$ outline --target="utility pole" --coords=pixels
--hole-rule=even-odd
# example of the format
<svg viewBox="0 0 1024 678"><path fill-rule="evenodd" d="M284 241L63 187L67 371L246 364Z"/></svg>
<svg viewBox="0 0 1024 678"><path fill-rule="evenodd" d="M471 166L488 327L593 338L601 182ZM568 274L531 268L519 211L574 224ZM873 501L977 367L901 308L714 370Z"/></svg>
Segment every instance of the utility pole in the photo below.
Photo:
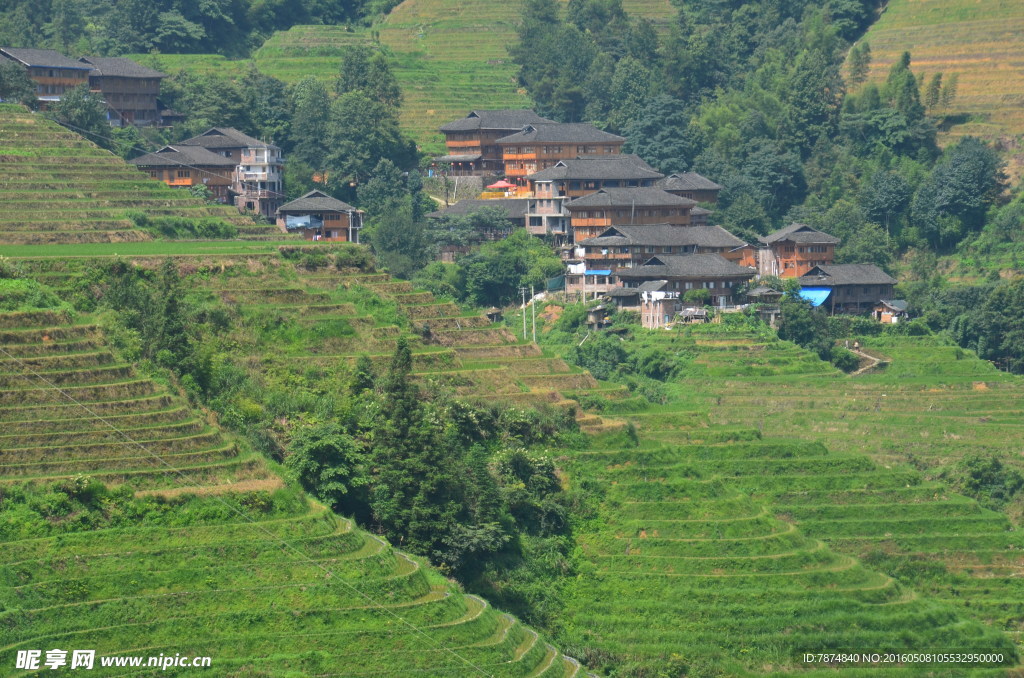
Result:
<svg viewBox="0 0 1024 678"><path fill-rule="evenodd" d="M526 290L525 286L521 286L519 290L522 296L523 303L522 307L523 339L525 340L527 336L526 321L526 317L525 313L526 307L526 297L525 299Z"/></svg>
<svg viewBox="0 0 1024 678"><path fill-rule="evenodd" d="M532 339L535 344L537 340L536 335L536 326L535 303L534 288L531 284L531 299L530 306L531 304L532 327Z"/></svg>

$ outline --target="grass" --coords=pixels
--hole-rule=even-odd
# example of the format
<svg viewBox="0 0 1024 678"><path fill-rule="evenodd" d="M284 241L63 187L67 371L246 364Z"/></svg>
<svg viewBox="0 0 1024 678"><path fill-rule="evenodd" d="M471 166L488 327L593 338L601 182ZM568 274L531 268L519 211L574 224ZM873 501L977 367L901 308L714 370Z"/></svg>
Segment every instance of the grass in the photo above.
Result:
<svg viewBox="0 0 1024 678"><path fill-rule="evenodd" d="M1024 134L1024 84L1021 61L1024 56L1024 5L1014 0L987 0L983 3L970 0L891 0L878 20L863 38L871 45L873 59L870 78L874 81L883 81L890 67L904 51L911 51L915 75L924 73L926 83L935 72L942 72L945 79L956 72L959 81L957 97L950 107L936 112L961 119L942 134L946 143L967 134L992 140ZM1012 163L1013 174L1019 175L1021 167L1019 160Z"/></svg>
<svg viewBox="0 0 1024 678"><path fill-rule="evenodd" d="M0 152L5 170L0 185L0 200L6 208L0 218L0 240L4 245L78 243L136 243L153 239L154 230L137 227L130 218L132 210L151 217L178 217L196 225L216 226L229 230L238 226L243 238L283 238L272 226L260 227L228 205L211 205L150 178L132 166L54 123L19 106L4 104L0 106Z"/></svg>
<svg viewBox="0 0 1024 678"><path fill-rule="evenodd" d="M493 676L576 675L579 666L514 619L461 592L436 572L306 499L294 486L281 481L279 469L259 456L244 453L177 394L116 362L90 319L45 312L0 313L0 348L20 358L0 361L0 585L0 662L13 662L16 650L42 646L95 648L100 655L176 653L213 656L217 675L327 675L378 672L382 666L395 675L458 675L477 665ZM327 292L314 274L315 292L304 291L301 272L293 269L195 276L213 290L258 292L232 303L291 304L304 297L339 301L359 295L361 307L398 308L382 299L370 304L367 289L339 285ZM85 484L90 477L117 487L96 514L66 513L46 482ZM24 359L83 403L72 407L25 373ZM78 247L78 259L58 254L70 281L93 260ZM97 385L111 369L130 381ZM182 470L170 473L154 454Z"/></svg>
<svg viewBox="0 0 1024 678"><path fill-rule="evenodd" d="M634 423L642 442L636 448L606 444L563 458L572 482L598 483L609 489L600 515L579 536L600 585L579 584L578 605L569 616L581 615L573 640L592 648L582 656L593 661L611 651L618 662L672 662L672 655L707 658L708 666L732 674L798 670L791 657L802 648L826 643L834 647L895 647L901 644L1006 647L1024 628L1024 598L1017 578L1024 569L1019 553L1024 544L1008 514L989 510L950 488L943 473L969 453L997 453L1014 459L1022 425L1024 382L934 337L860 337L863 347L887 357L886 370L850 379L801 349L763 334L724 325L640 334L634 341L691 357L684 382L672 387L671 402L637 415L626 410L618 415ZM622 629L620 598L647 613L642 629ZM716 430L740 431L747 426L754 435L720 438ZM973 629L954 641L951 628ZM614 400L602 412L615 416Z"/></svg>
<svg viewBox="0 0 1024 678"><path fill-rule="evenodd" d="M232 61L211 55L136 55L141 62L169 73L179 69L195 72L239 75L254 62L261 71L291 84L310 74L329 83L335 79L343 50L352 44L373 44L371 31L379 33L379 44L387 50L404 96L401 118L402 129L427 153L444 152L444 140L437 127L474 109L523 108L531 106L529 98L516 82L517 67L508 56L507 47L515 42L522 2L518 0L498 6L479 0L405 0L370 29L339 26L296 26L273 35L253 54L253 59ZM650 18L660 32L666 31L676 11L668 0L627 0L623 6L631 15Z"/></svg>

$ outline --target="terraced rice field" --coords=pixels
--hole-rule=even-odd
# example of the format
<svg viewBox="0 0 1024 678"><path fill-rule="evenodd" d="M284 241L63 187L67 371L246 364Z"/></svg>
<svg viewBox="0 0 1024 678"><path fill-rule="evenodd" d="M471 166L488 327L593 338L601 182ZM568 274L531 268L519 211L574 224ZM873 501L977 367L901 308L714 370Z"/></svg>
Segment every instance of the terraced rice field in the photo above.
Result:
<svg viewBox="0 0 1024 678"><path fill-rule="evenodd" d="M890 360L887 370L850 379L796 346L762 334L709 327L672 334L663 332L640 339L694 355L695 366L671 404L640 414L619 414L636 425L642 442L638 448L599 448L565 460L573 481L599 481L609 488L602 514L589 534L580 536L599 586L579 586L579 637L598 652L613 652L622 662L654 658L671 664L673 652L732 674L746 671L795 670L794 656L815 647L1012 648L1024 627L1024 605L1019 584L1024 539L1009 518L955 492L926 469L978 451L1015 452L1019 442L1021 379L997 372L971 355L928 338L861 339L862 345ZM646 612L652 623L630 630L619 623L623 596ZM895 675L893 666L878 675ZM963 666L948 675L964 675Z"/></svg>
<svg viewBox="0 0 1024 678"><path fill-rule="evenodd" d="M0 104L0 156L4 169L0 182L0 202L5 207L0 216L0 242L10 244L95 243L99 242L132 243L153 239L149 233L136 229L126 213L130 210L140 210L153 217L174 216L213 222L227 222L235 225L243 237L281 237L274 226L258 226L229 206L210 205L152 179L115 156L56 124L19 106Z"/></svg>
<svg viewBox="0 0 1024 678"><path fill-rule="evenodd" d="M430 568L309 501L257 455L241 453L234 443L178 395L116 360L99 329L86 318L48 312L0 313L0 493L23 485L95 478L111 486L128 485L139 496L154 499L149 513L121 520L122 527L101 529L56 527L48 533L6 539L0 548L0 665L12 668L17 649L93 648L99 656L178 654L212 657L215 676L479 675L564 677L583 675L580 665L508 615L496 611L480 598L463 594ZM97 675L161 675L160 669L99 669ZM176 670L173 675L210 675L210 669Z"/></svg>
<svg viewBox="0 0 1024 678"><path fill-rule="evenodd" d="M440 125L463 116L471 109L522 108L531 106L525 92L518 88L516 80L517 67L509 59L507 47L515 42L521 7L519 0L499 5L478 0L405 0L372 29L379 32L380 42L394 57L393 69L403 91L402 128L427 152L443 151L443 136L437 131ZM291 83L306 75L313 75L331 81L335 77L342 51L348 44L369 42L369 31L353 32L337 26L298 26L276 34L254 55L260 70ZM675 14L669 0L629 0L623 4L629 14L651 19L659 29L664 28Z"/></svg>
<svg viewBox="0 0 1024 678"><path fill-rule="evenodd" d="M879 20L869 30L864 39L871 44L873 61L870 78L875 81L884 81L890 67L904 51L911 51L913 72L925 75L926 83L935 72L942 72L945 78L956 72L959 81L956 98L950 108L939 113L967 116L967 121L953 126L944 137L949 140L968 134L990 139L1012 138L1024 134L1024 5L1016 0L890 0Z"/></svg>

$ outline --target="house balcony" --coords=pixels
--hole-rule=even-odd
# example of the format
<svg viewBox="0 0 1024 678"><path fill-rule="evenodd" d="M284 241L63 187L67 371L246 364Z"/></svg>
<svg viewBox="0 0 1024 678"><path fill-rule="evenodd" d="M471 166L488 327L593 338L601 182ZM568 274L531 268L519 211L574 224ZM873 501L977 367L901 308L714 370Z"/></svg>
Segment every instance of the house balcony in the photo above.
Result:
<svg viewBox="0 0 1024 678"><path fill-rule="evenodd" d="M626 253L614 253L592 252L587 252L584 256L588 262L592 260L611 261L628 261L641 255Z"/></svg>

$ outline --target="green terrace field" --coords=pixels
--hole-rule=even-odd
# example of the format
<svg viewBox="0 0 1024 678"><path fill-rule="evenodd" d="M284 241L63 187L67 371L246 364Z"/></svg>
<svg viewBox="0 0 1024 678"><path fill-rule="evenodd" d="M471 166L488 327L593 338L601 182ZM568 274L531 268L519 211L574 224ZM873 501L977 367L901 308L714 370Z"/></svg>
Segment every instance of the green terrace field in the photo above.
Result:
<svg viewBox="0 0 1024 678"><path fill-rule="evenodd" d="M562 642L590 647L581 654L595 666L604 651L620 662L662 661L671 666L712 667L729 675L798 670L798 653L831 649L1013 648L1024 628L1024 597L1018 581L1024 567L1024 538L1006 514L986 509L956 492L932 470L978 452L1018 455L1024 382L931 337L859 338L868 352L883 358L881 371L850 378L800 348L765 333L713 325L671 332L645 333L635 341L693 355L693 363L668 404L640 413L620 412L640 433L637 447L609 437L585 453L564 457L571 482L599 482L609 488L601 514L580 538L595 577L578 585L573 632ZM625 607L645 613L643 625L625 624ZM932 675L965 675L966 668L948 668ZM899 675L892 666L877 675ZM601 414L616 416L614 404Z"/></svg>
<svg viewBox="0 0 1024 678"><path fill-rule="evenodd" d="M336 76L343 48L355 44L371 44L371 30L379 33L380 44L394 57L393 69L403 91L402 127L428 153L444 151L443 138L437 127L476 109L523 108L531 105L526 93L516 85L517 66L510 61L507 48L516 41L515 30L520 18L521 0L499 5L478 0L405 0L372 29L337 26L296 26L273 35L254 55L254 62L262 72L290 83L310 74L331 83ZM229 61L214 55L131 55L147 65L169 72L183 69L195 72L241 73L252 62L248 60ZM675 11L668 0L627 0L623 5L630 14L652 20L660 31L666 29Z"/></svg>
<svg viewBox="0 0 1024 678"><path fill-rule="evenodd" d="M101 655L178 653L212 657L215 676L469 675L570 677L584 674L579 663L565 656L530 629L475 596L466 595L432 569L308 499L262 456L245 451L208 416L194 409L174 391L120 361L91 317L51 311L0 313L0 579L0 663L10 667L17 649L94 648ZM357 316L356 305L328 304L337 282L322 274L298 282L296 270L282 266L285 288L271 272L259 283L243 274L226 278L205 276L211 293L251 314L264 308L312 323ZM85 501L97 496L101 510L70 515L46 493L53 483ZM82 260L47 259L21 263L54 273L84 266ZM380 287L392 283L370 270L361 282ZM390 299L413 295L392 286ZM213 675L208 668L173 675ZM133 676L162 674L153 669L131 672ZM346 358L328 358L336 366L346 366ZM97 670L97 675L127 675L121 672Z"/></svg>
<svg viewBox="0 0 1024 678"><path fill-rule="evenodd" d="M407 335L413 348L415 378L462 395L521 402L576 406L575 399L589 394L616 399L628 395L623 388L602 386L587 373L530 343L522 342L478 313L462 311L457 305L414 290L410 284L373 271L336 267L316 255L329 249L315 246L284 246L274 250L269 243L238 243L244 247L230 247L231 243L154 243L117 253L122 260L151 269L168 256L173 256L183 274L193 273L192 288L239 315L239 331L231 339L238 357L264 374L304 383L345 378L360 355L387 362L401 334ZM10 262L23 273L55 288L63 296L73 298L88 270L113 256L109 251L74 254L74 247L58 254L47 251L61 246L15 248ZM600 432L617 429L621 424L579 412L579 424L585 431ZM159 245L181 246L169 250Z"/></svg>
<svg viewBox="0 0 1024 678"><path fill-rule="evenodd" d="M230 206L211 205L153 179L117 157L55 123L18 106L0 104L0 157L4 170L0 183L0 202L4 207L0 217L0 241L6 245L70 243L136 243L153 239L153 233L138 228L130 218L131 211L140 212L155 220L165 217L183 218L197 223L232 224L243 238L283 238L273 226L259 226Z"/></svg>
<svg viewBox="0 0 1024 678"><path fill-rule="evenodd" d="M1001 139L1024 134L1024 4L1014 0L890 0L880 18L869 30L864 38L871 46L872 58L871 80L883 82L889 69L903 51L911 51L914 74L924 74L927 82L935 72L942 72L945 79L956 72L958 76L957 96L949 109L937 112L953 116L963 116L964 120L947 131L946 138L954 138L968 134L990 139Z"/></svg>

